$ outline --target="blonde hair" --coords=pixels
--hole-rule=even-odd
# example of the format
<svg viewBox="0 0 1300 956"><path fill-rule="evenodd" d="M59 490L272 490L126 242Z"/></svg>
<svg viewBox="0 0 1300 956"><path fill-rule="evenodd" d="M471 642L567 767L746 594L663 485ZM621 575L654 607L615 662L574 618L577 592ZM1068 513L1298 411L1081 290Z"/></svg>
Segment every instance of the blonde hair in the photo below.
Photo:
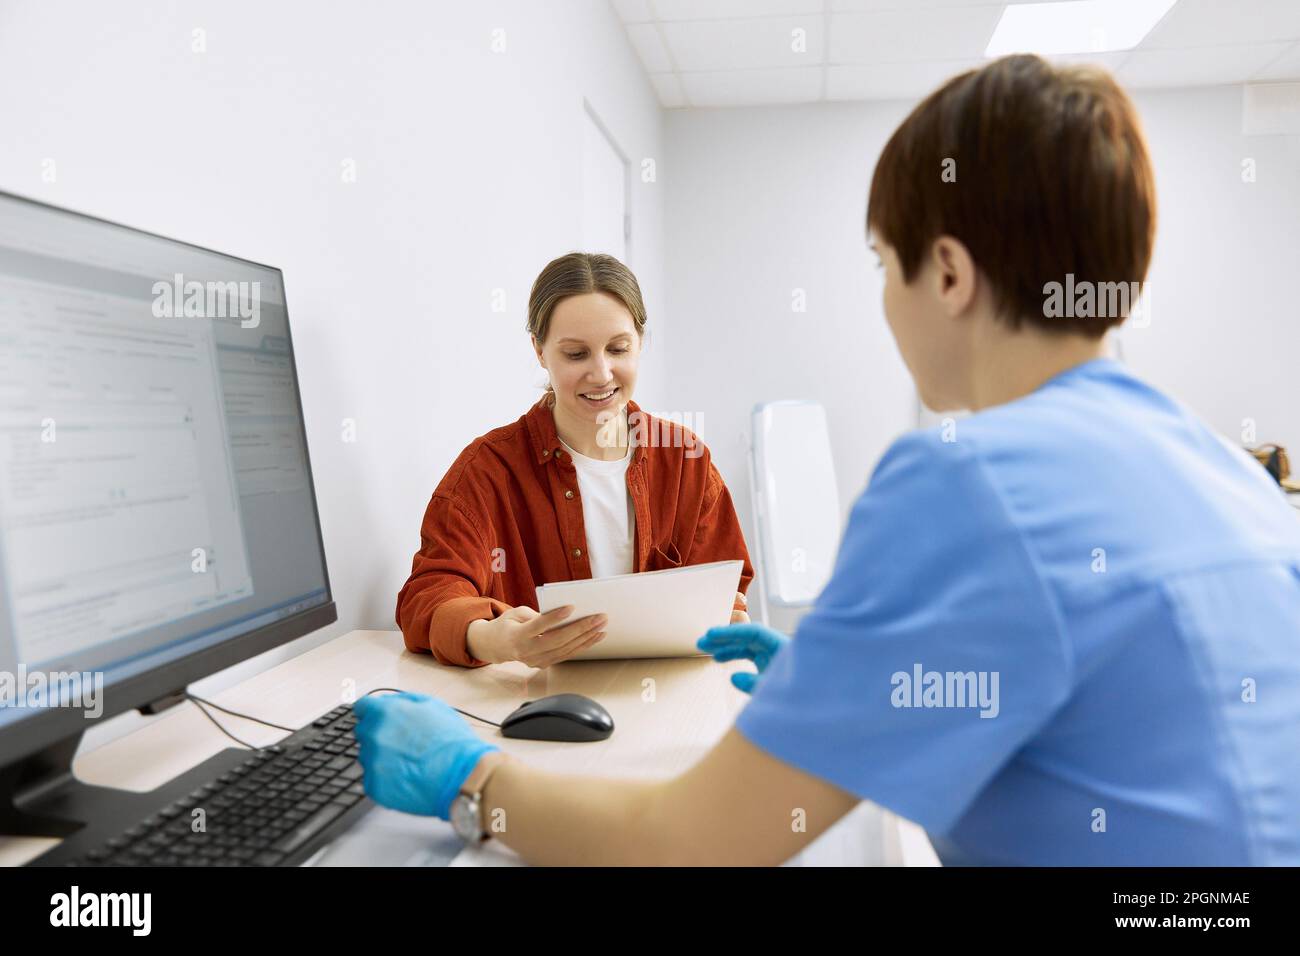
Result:
<svg viewBox="0 0 1300 956"><path fill-rule="evenodd" d="M631 315L638 337L643 336L647 318L639 284L630 269L615 257L606 254L572 252L553 260L545 266L533 284L528 305L527 331L541 344L545 341L554 310L561 301L572 296L600 292L612 295L619 299Z"/></svg>

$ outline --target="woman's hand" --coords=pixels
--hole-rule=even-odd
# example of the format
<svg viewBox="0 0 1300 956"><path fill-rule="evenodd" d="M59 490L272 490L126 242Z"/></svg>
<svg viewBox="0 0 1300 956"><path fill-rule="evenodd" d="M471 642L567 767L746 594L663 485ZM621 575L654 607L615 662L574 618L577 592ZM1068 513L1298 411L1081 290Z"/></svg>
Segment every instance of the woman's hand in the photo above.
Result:
<svg viewBox="0 0 1300 956"><path fill-rule="evenodd" d="M742 623L750 623L750 619L746 610L733 610L730 621L731 624ZM742 592L737 592L736 599L743 605L747 605L747 600L745 596Z"/></svg>
<svg viewBox="0 0 1300 956"><path fill-rule="evenodd" d="M477 659L491 663L500 663L517 660L536 668L545 668L564 660L604 638L607 619L604 615L594 615L561 624L573 610L573 606L564 606L542 614L528 606L518 606L510 609L493 620L475 620L468 626L466 637L469 653Z"/></svg>

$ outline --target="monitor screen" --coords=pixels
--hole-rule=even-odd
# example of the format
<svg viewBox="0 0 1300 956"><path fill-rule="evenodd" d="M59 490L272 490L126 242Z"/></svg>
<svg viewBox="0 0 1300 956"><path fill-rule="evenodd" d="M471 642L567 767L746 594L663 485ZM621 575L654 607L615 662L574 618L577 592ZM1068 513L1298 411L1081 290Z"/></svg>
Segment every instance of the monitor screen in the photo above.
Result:
<svg viewBox="0 0 1300 956"><path fill-rule="evenodd" d="M27 699L0 708L0 727L30 715L42 682L32 674L98 673L108 696L118 683L331 601L309 464L281 273L276 269L0 193L0 670ZM58 703L58 681L45 681L46 705Z"/></svg>

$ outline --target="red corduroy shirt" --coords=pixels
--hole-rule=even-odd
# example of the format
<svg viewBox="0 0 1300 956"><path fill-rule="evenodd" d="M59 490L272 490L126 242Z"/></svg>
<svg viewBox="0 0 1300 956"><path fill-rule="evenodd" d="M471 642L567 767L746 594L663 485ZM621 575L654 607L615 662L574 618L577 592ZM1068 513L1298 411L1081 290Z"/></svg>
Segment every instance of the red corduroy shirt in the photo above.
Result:
<svg viewBox="0 0 1300 956"><path fill-rule="evenodd" d="M463 451L435 489L422 521L420 550L414 556L411 575L397 597L396 616L408 650L431 653L443 664L482 666L468 651L465 632L473 620L494 618L515 605L537 608L535 589L540 584L591 577L577 473L556 432L548 394L518 420L478 438ZM634 573L732 559L744 561L739 590L745 594L754 574L732 499L706 447L688 428L648 415L628 401L629 439L634 445L626 480L635 515Z"/></svg>

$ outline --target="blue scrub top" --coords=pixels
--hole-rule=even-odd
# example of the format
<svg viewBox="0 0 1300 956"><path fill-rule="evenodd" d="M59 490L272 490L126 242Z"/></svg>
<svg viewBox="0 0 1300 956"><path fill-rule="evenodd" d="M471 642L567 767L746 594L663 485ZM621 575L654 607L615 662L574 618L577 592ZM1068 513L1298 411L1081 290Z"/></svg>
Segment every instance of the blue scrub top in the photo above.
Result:
<svg viewBox="0 0 1300 956"><path fill-rule="evenodd" d="M748 740L778 758L924 825L947 864L1300 864L1300 517L1259 463L1211 432L1193 413L1107 358L1069 369L1026 397L939 428L906 434L888 450L852 511L832 579L763 678L736 725Z"/></svg>

